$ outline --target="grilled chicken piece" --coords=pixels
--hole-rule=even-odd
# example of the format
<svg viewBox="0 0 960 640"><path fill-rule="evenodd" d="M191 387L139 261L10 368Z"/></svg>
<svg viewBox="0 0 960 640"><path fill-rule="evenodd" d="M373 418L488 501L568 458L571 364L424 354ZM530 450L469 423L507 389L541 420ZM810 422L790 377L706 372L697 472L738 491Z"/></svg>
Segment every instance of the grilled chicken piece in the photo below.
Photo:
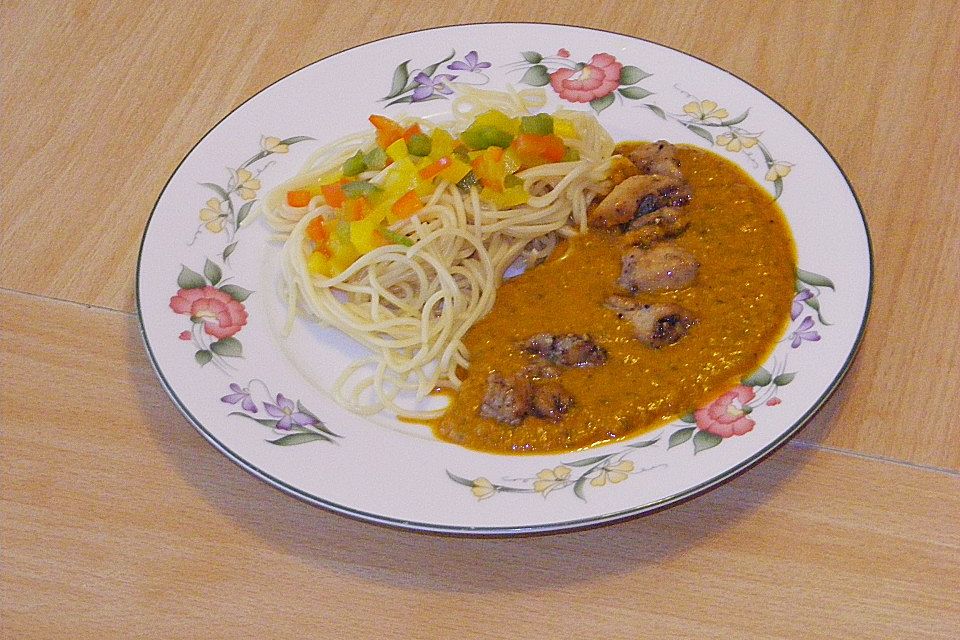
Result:
<svg viewBox="0 0 960 640"><path fill-rule="evenodd" d="M520 424L532 407L533 391L532 381L523 376L513 376L509 379L505 378L499 373L495 371L489 374L487 382L487 390L480 408L481 417L489 418L505 424L514 426Z"/></svg>
<svg viewBox="0 0 960 640"><path fill-rule="evenodd" d="M602 365L606 360L607 354L605 350L594 342L589 336L572 334L556 335L543 333L535 335L521 344L523 350L536 354L557 365L575 367Z"/></svg>
<svg viewBox="0 0 960 640"><path fill-rule="evenodd" d="M627 178L612 189L597 206L588 212L588 220L591 226L608 228L627 223L637 217L667 206L676 207L685 205L690 199L690 187L681 179L670 176L658 175L635 175Z"/></svg>
<svg viewBox="0 0 960 640"><path fill-rule="evenodd" d="M680 170L680 163L676 156L676 147L668 142L660 140L653 143L642 143L630 151L627 156L634 164L642 174L669 176L683 181L683 176Z"/></svg>
<svg viewBox="0 0 960 640"><path fill-rule="evenodd" d="M548 380L533 386L532 405L530 409L530 414L553 422L558 422L574 404L574 398L557 380Z"/></svg>
<svg viewBox="0 0 960 640"><path fill-rule="evenodd" d="M685 208L665 207L654 212L640 217L630 223L627 231L623 237L623 244L648 248L659 242L678 237L684 233L691 224L690 215Z"/></svg>
<svg viewBox="0 0 960 640"><path fill-rule="evenodd" d="M700 265L692 254L672 243L661 243L650 248L632 247L626 250L622 257L622 266L618 284L631 292L651 292L683 289L695 279Z"/></svg>
<svg viewBox="0 0 960 640"><path fill-rule="evenodd" d="M539 366L533 365L525 368L520 372L507 378L495 371L488 376L486 393L480 408L481 417L489 418L510 426L517 426L529 415L556 422L560 420L574 404L574 398L555 378L559 372L547 365Z"/></svg>
<svg viewBox="0 0 960 640"><path fill-rule="evenodd" d="M670 303L656 304L644 304L631 299L619 296L608 298L604 306L616 312L620 318L627 320L633 325L635 336L648 347L658 349L675 343L685 336L698 320L686 309L679 305Z"/></svg>
<svg viewBox="0 0 960 640"><path fill-rule="evenodd" d="M635 176L641 173L633 161L621 155L616 155L611 158L611 162L608 177L613 186L619 184L629 177Z"/></svg>

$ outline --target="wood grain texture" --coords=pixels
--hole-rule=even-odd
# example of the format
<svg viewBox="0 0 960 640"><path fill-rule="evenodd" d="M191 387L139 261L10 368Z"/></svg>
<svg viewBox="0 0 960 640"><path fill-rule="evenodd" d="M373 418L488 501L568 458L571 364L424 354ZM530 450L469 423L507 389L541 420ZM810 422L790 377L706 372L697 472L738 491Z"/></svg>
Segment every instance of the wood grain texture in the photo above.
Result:
<svg viewBox="0 0 960 640"><path fill-rule="evenodd" d="M954 123L960 89L960 2L902 2L634 2L555 0L548 7L523 0L465 4L430 2L130 2L0 2L0 163L0 522L0 638L238 637L442 637L955 638L960 627L960 419L956 379L960 366L960 180L960 128ZM242 472L201 439L168 400L150 367L131 314L137 252L144 223L165 181L194 143L225 114L270 82L320 57L386 35L460 22L515 20L580 24L648 38L716 63L761 88L805 122L835 156L859 194L872 234L876 259L874 310L860 355L840 390L792 443L755 469L697 500L641 520L581 533L515 540L466 540L402 533L338 517L290 499Z"/></svg>
<svg viewBox="0 0 960 640"><path fill-rule="evenodd" d="M0 299L0 356L5 384L0 448L5 478L0 488L3 628L9 638L168 637L237 637L238 632L273 638L332 637L435 638L625 637L645 628L665 637L736 638L950 638L960 623L960 528L954 516L960 509L960 476L790 445L751 471L703 497L646 518L586 532L527 539L469 540L405 533L356 522L297 502L244 473L203 441L159 390L130 315L8 293Z"/></svg>

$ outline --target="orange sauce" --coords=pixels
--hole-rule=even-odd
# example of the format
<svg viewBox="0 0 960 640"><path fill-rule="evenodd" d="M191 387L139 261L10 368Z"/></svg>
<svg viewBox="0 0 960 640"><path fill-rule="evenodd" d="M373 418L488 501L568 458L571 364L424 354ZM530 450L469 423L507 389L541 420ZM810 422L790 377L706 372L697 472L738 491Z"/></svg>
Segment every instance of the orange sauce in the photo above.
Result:
<svg viewBox="0 0 960 640"><path fill-rule="evenodd" d="M662 425L709 402L762 364L785 329L794 292L796 253L791 234L781 210L768 193L735 164L711 152L681 145L678 158L694 193L688 209L694 222L675 242L696 256L701 265L695 282L684 290L635 296L641 302L675 302L692 311L699 321L678 343L654 351L633 338L632 326L602 304L608 296L625 294L616 284L620 271L620 234L598 230L573 238L546 263L500 286L493 311L470 330L464 339L471 355L471 371L443 416L430 424L437 438L477 450L498 453L539 453L571 451L636 435ZM609 352L606 364L597 367L563 368L559 381L575 397L576 405L557 423L529 416L514 428L479 416L488 374L495 369L509 376L537 358L519 349L518 343L540 332L588 334Z"/></svg>

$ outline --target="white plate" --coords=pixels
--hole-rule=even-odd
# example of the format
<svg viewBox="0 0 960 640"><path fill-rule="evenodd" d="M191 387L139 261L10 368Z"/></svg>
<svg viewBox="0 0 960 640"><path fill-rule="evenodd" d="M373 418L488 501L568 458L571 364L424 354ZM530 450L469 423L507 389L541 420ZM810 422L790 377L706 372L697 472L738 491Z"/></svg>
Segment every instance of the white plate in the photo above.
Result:
<svg viewBox="0 0 960 640"><path fill-rule="evenodd" d="M813 134L770 98L727 72L688 55L636 38L588 29L540 24L484 24L441 28L392 37L344 51L294 72L258 93L219 122L184 159L161 193L144 234L138 269L138 306L144 339L160 379L179 408L213 445L248 471L292 495L340 513L402 528L474 535L498 535L582 528L647 513L700 493L754 464L793 434L835 389L858 347L869 307L872 273L869 239L859 204L841 170ZM450 111L449 94L465 84L527 89L540 84L548 99L547 110L563 107L593 110L615 139L664 139L705 146L740 164L778 197L796 237L800 268L794 321L764 368L716 402L713 411L745 434L721 439L709 410L629 441L564 455L502 456L478 453L434 440L427 428L401 424L387 415L365 420L334 404L328 392L338 370L362 351L336 332L300 322L289 339L278 335L284 307L276 292L276 249L262 220L234 228L267 190L293 174L311 150L346 133L364 130L369 113L437 116ZM226 325L212 336L193 317L218 313ZM588 76L581 93L571 93L566 70Z"/></svg>

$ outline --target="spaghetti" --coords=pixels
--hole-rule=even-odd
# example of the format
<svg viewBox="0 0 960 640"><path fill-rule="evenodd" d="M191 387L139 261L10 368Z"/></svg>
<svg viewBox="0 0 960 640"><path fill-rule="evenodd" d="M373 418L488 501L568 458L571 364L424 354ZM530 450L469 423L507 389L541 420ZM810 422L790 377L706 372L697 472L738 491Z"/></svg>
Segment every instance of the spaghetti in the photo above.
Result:
<svg viewBox="0 0 960 640"><path fill-rule="evenodd" d="M453 121L441 124L411 118L393 123L410 136L391 141L379 131L346 137L313 153L298 174L265 197L265 218L283 241L280 264L291 321L299 308L316 320L339 330L373 352L346 369L335 383L335 397L346 408L365 416L385 410L409 419L432 419L444 410L425 407L421 401L436 388L460 388L461 370L469 368L469 354L463 343L464 334L493 307L497 288L511 267L533 265L560 238L586 231L588 203L610 190L608 177L614 142L592 116L579 112L556 112L548 123L557 123L556 132L523 135L523 126L535 127L548 122L544 116L529 117L530 111L542 106L542 93L528 91L507 93L471 90L453 101ZM506 152L518 151L520 165L498 185L486 179L492 157L509 164L500 147L461 144L491 133L484 121L506 128L523 123ZM526 162L519 142L554 139L562 140L564 157L558 161ZM398 198L394 184L408 161L417 163L419 177L415 188ZM338 202L337 189L355 194L377 193L384 204L370 208L363 196ZM432 139L435 153L419 158L402 155L423 142L417 135ZM320 186L328 187L316 193L310 191L306 206L291 206L288 194ZM370 157L380 144L390 159L384 168L356 160ZM457 154L472 168L462 179L444 170L458 165ZM437 149L448 137L454 140L455 153L435 158ZM401 199L405 207L416 192L413 214L396 213ZM502 206L509 194L519 194L522 204ZM373 229L369 248L361 234L368 227ZM351 179L344 176L355 164L361 170ZM433 180L420 180L442 164ZM357 251L340 256L341 249L348 244ZM348 234L355 242L343 244Z"/></svg>

